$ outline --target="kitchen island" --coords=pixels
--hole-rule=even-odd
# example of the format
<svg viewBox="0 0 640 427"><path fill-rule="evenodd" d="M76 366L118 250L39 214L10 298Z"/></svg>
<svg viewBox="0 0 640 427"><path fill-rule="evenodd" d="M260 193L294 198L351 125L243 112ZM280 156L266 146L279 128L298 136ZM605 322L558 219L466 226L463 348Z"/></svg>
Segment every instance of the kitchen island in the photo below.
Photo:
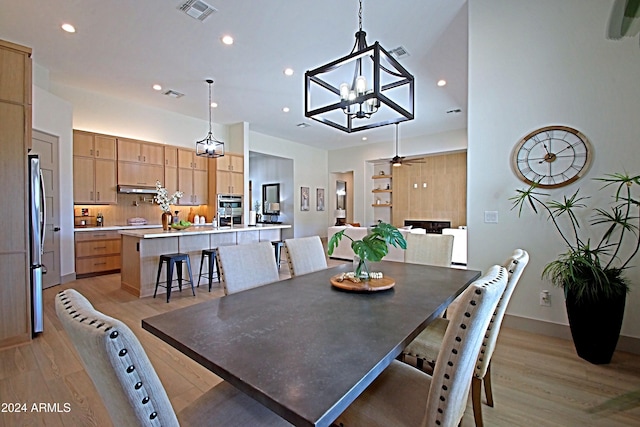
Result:
<svg viewBox="0 0 640 427"><path fill-rule="evenodd" d="M154 294L159 258L161 254L184 253L189 254L194 282L197 285L202 249L209 249L227 245L247 244L263 241L274 241L281 240L281 230L292 226L284 224L265 225L254 226L241 226L213 228L209 225L190 227L184 230L141 229L121 230L122 243L121 288L138 297L146 297ZM166 293L165 288L160 287L157 293ZM161 280L165 280L166 269L164 267Z"/></svg>

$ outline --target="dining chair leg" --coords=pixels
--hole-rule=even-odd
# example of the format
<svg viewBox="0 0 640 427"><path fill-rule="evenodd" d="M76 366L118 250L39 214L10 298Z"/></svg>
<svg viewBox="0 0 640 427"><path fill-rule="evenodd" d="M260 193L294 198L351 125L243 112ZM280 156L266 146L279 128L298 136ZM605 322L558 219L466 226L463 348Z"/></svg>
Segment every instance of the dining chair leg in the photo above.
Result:
<svg viewBox="0 0 640 427"><path fill-rule="evenodd" d="M486 373L483 380L485 392L487 403L488 406L493 407L494 405L492 393L491 376L491 362L489 362Z"/></svg>
<svg viewBox="0 0 640 427"><path fill-rule="evenodd" d="M482 412L481 401L482 379L478 378L474 376L472 379L472 402L474 415L475 425L477 427L483 427Z"/></svg>

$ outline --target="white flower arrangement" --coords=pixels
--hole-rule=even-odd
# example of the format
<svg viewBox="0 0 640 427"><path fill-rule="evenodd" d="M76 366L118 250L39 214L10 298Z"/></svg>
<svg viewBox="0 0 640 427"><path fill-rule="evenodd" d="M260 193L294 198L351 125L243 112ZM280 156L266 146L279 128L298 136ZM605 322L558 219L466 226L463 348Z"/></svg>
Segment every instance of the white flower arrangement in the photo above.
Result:
<svg viewBox="0 0 640 427"><path fill-rule="evenodd" d="M176 204L179 198L183 197L183 192L177 190L173 195L169 197L168 192L162 185L159 181L156 181L156 194L154 197L154 202L160 205L161 210L166 213L171 213L170 204Z"/></svg>

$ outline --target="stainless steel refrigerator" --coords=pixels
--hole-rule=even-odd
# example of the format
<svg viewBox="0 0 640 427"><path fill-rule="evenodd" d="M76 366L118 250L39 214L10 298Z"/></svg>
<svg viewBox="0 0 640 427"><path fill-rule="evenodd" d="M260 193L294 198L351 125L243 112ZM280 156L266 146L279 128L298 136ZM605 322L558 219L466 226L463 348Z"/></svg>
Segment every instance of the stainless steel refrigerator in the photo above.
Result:
<svg viewBox="0 0 640 427"><path fill-rule="evenodd" d="M44 185L40 168L40 160L38 155L28 155L29 167L29 201L30 211L29 215L30 245L31 297L32 315L32 331L33 335L43 332L43 309L42 286L42 275L46 273L46 268L42 263L42 258L45 234L45 222L46 214Z"/></svg>

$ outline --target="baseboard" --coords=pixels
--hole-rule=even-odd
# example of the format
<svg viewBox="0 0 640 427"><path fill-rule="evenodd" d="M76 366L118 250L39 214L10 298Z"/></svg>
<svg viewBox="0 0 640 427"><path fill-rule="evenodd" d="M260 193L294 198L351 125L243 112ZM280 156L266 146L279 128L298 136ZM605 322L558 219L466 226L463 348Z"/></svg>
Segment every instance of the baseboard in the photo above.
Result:
<svg viewBox="0 0 640 427"><path fill-rule="evenodd" d="M571 333L568 325L561 324L523 317L506 314L503 321L503 325L511 328L563 339L571 340ZM621 335L619 338L616 350L640 355L640 339L638 338Z"/></svg>
<svg viewBox="0 0 640 427"><path fill-rule="evenodd" d="M76 275L75 273L76 272L61 276L61 284L67 283L72 281L76 280Z"/></svg>

